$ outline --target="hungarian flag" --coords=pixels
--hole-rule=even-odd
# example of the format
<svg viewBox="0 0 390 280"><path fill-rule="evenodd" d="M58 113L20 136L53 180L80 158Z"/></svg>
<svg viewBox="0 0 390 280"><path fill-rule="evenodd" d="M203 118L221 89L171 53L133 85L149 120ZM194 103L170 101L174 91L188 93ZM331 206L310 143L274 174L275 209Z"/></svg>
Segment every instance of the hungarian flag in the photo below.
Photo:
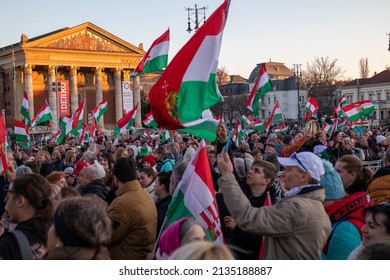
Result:
<svg viewBox="0 0 390 280"><path fill-rule="evenodd" d="M157 71L167 67L170 38L169 29L163 33L160 37L155 40L132 74L134 76L145 74Z"/></svg>
<svg viewBox="0 0 390 280"><path fill-rule="evenodd" d="M31 141L31 139L28 130L29 132L29 127L23 123L17 120L14 120L15 138L16 141L23 143L30 143Z"/></svg>
<svg viewBox="0 0 390 280"><path fill-rule="evenodd" d="M271 84L269 76L266 70L265 64L262 64L259 73L259 75L249 97L248 101L247 99L246 107L253 112L254 116L258 116L259 112L259 101L266 93L272 89L272 84Z"/></svg>
<svg viewBox="0 0 390 280"><path fill-rule="evenodd" d="M342 106L346 105L346 98L344 94L338 99L338 101L337 105L341 107L344 107Z"/></svg>
<svg viewBox="0 0 390 280"><path fill-rule="evenodd" d="M242 136L243 137L246 135L245 130L244 132L242 128L241 121L239 120L237 120L235 130L235 143L237 147L241 144L242 140Z"/></svg>
<svg viewBox="0 0 390 280"><path fill-rule="evenodd" d="M351 126L352 129L359 130L359 131L362 130L367 129L368 125L368 122L364 122L356 121L352 123Z"/></svg>
<svg viewBox="0 0 390 280"><path fill-rule="evenodd" d="M28 96L26 91L24 91L24 95L22 103L21 111L20 112L23 117L24 115L25 120L25 124L30 127L31 125L31 120L29 106L28 100Z"/></svg>
<svg viewBox="0 0 390 280"><path fill-rule="evenodd" d="M7 137L7 132L5 122L5 118L4 114L0 114L0 174L2 174L8 170L7 157L6 150L8 146Z"/></svg>
<svg viewBox="0 0 390 280"><path fill-rule="evenodd" d="M93 117L92 122L90 126L89 133L91 143L92 142L94 142L94 138L96 135L96 133L101 134L101 132L100 128L97 124L95 119Z"/></svg>
<svg viewBox="0 0 390 280"><path fill-rule="evenodd" d="M211 113L205 110L222 101L222 97L218 89L216 81L216 74L223 31L227 17L230 0L225 0L222 5L218 8L198 30L176 55L167 67L162 75L152 88L149 94L149 98L154 119L160 127L171 130L176 129L183 132L192 134L210 141L216 140L216 130L219 123L212 117Z"/></svg>
<svg viewBox="0 0 390 280"><path fill-rule="evenodd" d="M99 103L99 105L92 110L92 112L96 121L99 121L100 117L105 113L106 113L108 109L107 105L107 101L105 100L103 100L103 101Z"/></svg>
<svg viewBox="0 0 390 280"><path fill-rule="evenodd" d="M318 108L318 104L316 100L314 98L310 97L308 99L305 107L304 110L305 119L303 120L307 121L312 117L316 117L317 115Z"/></svg>
<svg viewBox="0 0 390 280"><path fill-rule="evenodd" d="M77 132L82 126L83 119L84 115L85 100L84 99L76 110L73 117L72 128L72 132L74 131L73 135L74 134L76 135L78 134Z"/></svg>
<svg viewBox="0 0 390 280"><path fill-rule="evenodd" d="M199 222L206 230L207 239L222 244L224 243L219 216L219 212L216 200L211 171L209 165L208 158L205 146L205 141L202 140L193 158L189 163L185 171L181 180L174 193L166 215L166 221L168 225L184 217L188 217L193 218Z"/></svg>
<svg viewBox="0 0 390 280"><path fill-rule="evenodd" d="M161 142L162 143L164 143L168 141L169 140L173 140L173 135L174 133L170 130L165 130L162 135Z"/></svg>
<svg viewBox="0 0 390 280"><path fill-rule="evenodd" d="M58 146L61 142L62 143L64 136L65 138L65 132L63 127L62 129L57 131L55 135L53 136L53 140Z"/></svg>
<svg viewBox="0 0 390 280"><path fill-rule="evenodd" d="M53 116L50 108L47 102L47 100L46 99L42 107L34 118L32 119L31 124L31 128L35 127L35 126L44 122L46 122L53 119Z"/></svg>
<svg viewBox="0 0 390 280"><path fill-rule="evenodd" d="M241 118L241 124L246 126L250 126L250 125L252 122L252 120L248 117L244 115L242 115Z"/></svg>
<svg viewBox="0 0 390 280"><path fill-rule="evenodd" d="M330 135L331 134L333 125L328 123L324 123L323 127L322 128L323 131L328 135Z"/></svg>
<svg viewBox="0 0 390 280"><path fill-rule="evenodd" d="M288 131L289 127L286 125L281 125L283 126L279 126L274 129L275 133L280 134L284 134Z"/></svg>
<svg viewBox="0 0 390 280"><path fill-rule="evenodd" d="M85 132L86 126L83 122L82 125L80 129L78 130L79 134L78 132L79 141L80 145L83 145L85 140L84 135L85 137Z"/></svg>
<svg viewBox="0 0 390 280"><path fill-rule="evenodd" d="M283 119L283 116L278 100L274 107L271 113L266 122L265 127L266 131L268 131L273 121L274 122L279 121Z"/></svg>
<svg viewBox="0 0 390 280"><path fill-rule="evenodd" d="M341 106L337 105L336 105L333 110L336 116L341 117L343 117L345 115L343 111Z"/></svg>
<svg viewBox="0 0 390 280"><path fill-rule="evenodd" d="M263 121L261 119L260 121L256 121L252 122L250 126L248 127L253 130L262 132L265 131L265 126Z"/></svg>
<svg viewBox="0 0 390 280"><path fill-rule="evenodd" d="M128 129L128 130L132 130L132 127L135 122L136 112L137 114L138 102L137 105L130 111L117 122L114 132L114 136L116 136L124 132Z"/></svg>
<svg viewBox="0 0 390 280"><path fill-rule="evenodd" d="M358 120L364 116L370 114L374 110L374 106L371 102L370 100L366 100L362 101L359 101L348 105L343 107L342 109L345 114L352 122Z"/></svg>
<svg viewBox="0 0 390 280"><path fill-rule="evenodd" d="M142 121L144 122L143 123L148 127L157 128L157 126L158 126L153 117L153 114L152 113L149 113L145 114L146 119Z"/></svg>
<svg viewBox="0 0 390 280"><path fill-rule="evenodd" d="M260 248L259 256L259 260L263 260L264 258L264 253L266 238L268 237L264 236L262 238L262 242ZM268 192L267 190L267 196L265 201L263 205L263 207L273 206L272 205L272 201L269 190Z"/></svg>

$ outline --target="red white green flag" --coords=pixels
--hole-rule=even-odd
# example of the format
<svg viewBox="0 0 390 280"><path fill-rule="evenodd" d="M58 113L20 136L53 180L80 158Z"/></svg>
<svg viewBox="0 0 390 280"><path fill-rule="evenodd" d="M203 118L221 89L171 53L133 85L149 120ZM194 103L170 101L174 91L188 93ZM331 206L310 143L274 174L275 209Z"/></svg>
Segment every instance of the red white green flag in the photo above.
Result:
<svg viewBox="0 0 390 280"><path fill-rule="evenodd" d="M262 97L269 91L272 89L272 85L268 74L266 70L265 64L262 64L259 73L259 75L248 99L246 105L247 108L252 111L254 116L258 116L259 114L259 102Z"/></svg>
<svg viewBox="0 0 390 280"><path fill-rule="evenodd" d="M92 110L92 112L96 121L99 121L100 117L105 113L106 113L108 109L107 105L107 101L105 100L103 100L103 101L99 103L99 105Z"/></svg>
<svg viewBox="0 0 390 280"><path fill-rule="evenodd" d="M15 138L15 140L21 143L27 143L25 144L29 146L28 143L31 143L31 139L29 133L29 127L22 122L18 121L19 120L14 120Z"/></svg>
<svg viewBox="0 0 390 280"><path fill-rule="evenodd" d="M364 116L370 114L374 110L374 106L371 102L370 100L366 100L362 101L356 102L343 107L342 109L343 111L346 115L352 122L358 120Z"/></svg>
<svg viewBox="0 0 390 280"><path fill-rule="evenodd" d="M305 117L304 120L307 121L312 117L316 117L317 115L318 108L318 104L316 100L314 98L310 97L309 97L307 101L306 105L303 112L304 112Z"/></svg>
<svg viewBox="0 0 390 280"><path fill-rule="evenodd" d="M85 134L86 126L83 122L82 125L80 129L78 130L79 134L78 132L79 141L80 145L83 145L85 140Z"/></svg>
<svg viewBox="0 0 390 280"><path fill-rule="evenodd" d="M138 102L137 105L130 111L117 122L114 132L114 136L116 136L126 131L127 130L132 130L132 127L135 122L135 119L138 107Z"/></svg>
<svg viewBox="0 0 390 280"><path fill-rule="evenodd" d="M203 113L209 108L222 101L222 96L219 91L216 81L216 74L223 31L226 22L230 0L225 0L222 5L218 8L198 30L176 55L167 67L162 75L152 88L149 94L149 98L152 109L154 119L160 127L170 130L176 129L183 132L192 134L198 137L211 141L216 140L216 131L218 123L213 117L211 113Z"/></svg>
<svg viewBox="0 0 390 280"><path fill-rule="evenodd" d="M165 143L169 140L173 140L173 138L174 132L171 130L164 130L163 135L162 133L161 143Z"/></svg>
<svg viewBox="0 0 390 280"><path fill-rule="evenodd" d="M323 127L322 128L323 131L328 135L330 135L331 134L333 125L328 123L324 123Z"/></svg>
<svg viewBox="0 0 390 280"><path fill-rule="evenodd" d="M31 125L31 118L30 113L28 100L28 96L26 91L24 91L24 95L22 103L21 112L20 112L23 117L24 115L25 120L25 124L30 127Z"/></svg>
<svg viewBox="0 0 390 280"><path fill-rule="evenodd" d="M185 171L181 180L174 193L166 215L166 221L168 225L184 217L188 217L193 218L199 222L207 230L206 235L207 239L222 244L224 243L219 216L219 212L216 200L211 171L209 167L208 158L205 146L206 146L205 141L202 140L193 158L189 163Z"/></svg>
<svg viewBox="0 0 390 280"><path fill-rule="evenodd" d="M289 128L287 125L284 125L280 126L274 128L275 133L280 134L286 134Z"/></svg>
<svg viewBox="0 0 390 280"><path fill-rule="evenodd" d="M43 105L35 117L32 119L31 124L31 128L35 127L35 126L44 122L46 122L53 119L53 116L50 108L47 102L47 100L46 99Z"/></svg>
<svg viewBox="0 0 390 280"><path fill-rule="evenodd" d="M242 138L246 135L245 130L244 132L242 128L241 121L239 120L237 120L235 130L235 143L237 147L241 144L242 140Z"/></svg>
<svg viewBox="0 0 390 280"><path fill-rule="evenodd" d="M256 121L252 122L250 126L248 127L253 130L262 132L265 131L265 125L263 121L261 119L260 121Z"/></svg>
<svg viewBox="0 0 390 280"><path fill-rule="evenodd" d="M158 126L153 117L153 114L152 113L149 113L145 114L145 120L143 120L143 123L148 127L157 128L157 126Z"/></svg>
<svg viewBox="0 0 390 280"><path fill-rule="evenodd" d="M242 115L241 118L241 124L246 126L250 126L252 122L252 120L248 117L244 115Z"/></svg>
<svg viewBox="0 0 390 280"><path fill-rule="evenodd" d="M351 128L357 130L355 129L362 130L367 129L368 125L368 122L364 121L356 121L351 124Z"/></svg>
<svg viewBox="0 0 390 280"><path fill-rule="evenodd" d="M82 125L84 114L85 101L84 99L76 110L73 117L72 128L72 132L74 135L78 135L78 132L77 132L82 126Z"/></svg>
<svg viewBox="0 0 390 280"><path fill-rule="evenodd" d="M8 170L7 157L7 153L6 153L8 145L7 138L7 132L5 122L5 117L3 113L1 114L0 115L0 175L4 173Z"/></svg>
<svg viewBox="0 0 390 280"><path fill-rule="evenodd" d="M273 121L274 122L279 121L283 119L283 116L278 100L274 107L271 113L266 122L265 127L266 131L268 131Z"/></svg>
<svg viewBox="0 0 390 280"><path fill-rule="evenodd" d="M337 105L341 107L344 107L342 106L346 105L346 98L344 94L339 98Z"/></svg>
<svg viewBox="0 0 390 280"><path fill-rule="evenodd" d="M93 117L92 122L90 126L89 135L91 143L92 142L94 142L95 137L97 133L100 134L101 134L101 131L97 123L96 122L96 121Z"/></svg>
<svg viewBox="0 0 390 280"><path fill-rule="evenodd" d="M170 38L169 29L163 33L160 37L155 40L132 74L132 76L136 76L153 72L160 70L167 67L168 61L168 57Z"/></svg>

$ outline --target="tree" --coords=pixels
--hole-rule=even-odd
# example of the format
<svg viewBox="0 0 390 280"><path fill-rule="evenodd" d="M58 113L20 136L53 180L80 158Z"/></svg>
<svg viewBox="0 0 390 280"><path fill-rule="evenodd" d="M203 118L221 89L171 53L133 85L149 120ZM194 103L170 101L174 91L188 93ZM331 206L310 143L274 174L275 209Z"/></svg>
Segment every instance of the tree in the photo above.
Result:
<svg viewBox="0 0 390 280"><path fill-rule="evenodd" d="M303 74L303 79L305 83L309 86L309 96L314 97L317 101L319 105L319 115L328 114L332 114L334 106L337 98L333 95L336 87L335 86L336 80L339 79L344 72L341 67L337 66L337 59L330 59L327 55L327 57L316 58L312 61L307 63L307 70Z"/></svg>
<svg viewBox="0 0 390 280"><path fill-rule="evenodd" d="M359 64L360 74L360 78L368 78L369 74L369 71L368 58L361 58Z"/></svg>
<svg viewBox="0 0 390 280"><path fill-rule="evenodd" d="M314 84L323 84L327 85L330 84L337 79L344 73L341 67L337 66L337 59L330 60L328 56L324 58L324 57L319 58L317 57L312 61L307 63L307 69L304 75L304 79L307 83Z"/></svg>

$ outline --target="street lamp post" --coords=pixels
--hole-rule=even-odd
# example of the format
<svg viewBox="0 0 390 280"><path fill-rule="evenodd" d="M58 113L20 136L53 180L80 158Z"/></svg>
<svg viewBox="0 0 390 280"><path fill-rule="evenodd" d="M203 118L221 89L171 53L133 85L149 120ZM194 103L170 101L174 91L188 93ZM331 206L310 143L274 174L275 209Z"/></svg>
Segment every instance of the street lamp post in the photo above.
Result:
<svg viewBox="0 0 390 280"><path fill-rule="evenodd" d="M58 91L58 69L63 67L63 65L60 65L55 68L55 78L56 80L55 85L56 97L56 101L57 117L56 115L57 121L57 127L59 131L60 129L60 110L59 106Z"/></svg>
<svg viewBox="0 0 390 280"><path fill-rule="evenodd" d="M390 53L390 33L387 33L387 34L389 37L389 43L388 50Z"/></svg>
<svg viewBox="0 0 390 280"><path fill-rule="evenodd" d="M300 78L302 74L301 71L301 65L303 64L293 64L294 74L295 78L296 76L297 95L297 99L298 113L297 118L298 116L298 128L301 124L301 118L300 101L300 82L299 78Z"/></svg>
<svg viewBox="0 0 390 280"><path fill-rule="evenodd" d="M197 3L196 5L195 3L194 8L187 8L185 7L186 12L187 10L188 16L188 27L186 31L189 33L191 33L192 31L196 31L195 32L199 29L199 14L202 15L199 13L203 12L203 23L206 21L205 10L209 9L208 8L208 6L198 7ZM191 29L191 21L195 23L195 25L194 29ZM193 14L195 15L195 20L191 19L190 15Z"/></svg>

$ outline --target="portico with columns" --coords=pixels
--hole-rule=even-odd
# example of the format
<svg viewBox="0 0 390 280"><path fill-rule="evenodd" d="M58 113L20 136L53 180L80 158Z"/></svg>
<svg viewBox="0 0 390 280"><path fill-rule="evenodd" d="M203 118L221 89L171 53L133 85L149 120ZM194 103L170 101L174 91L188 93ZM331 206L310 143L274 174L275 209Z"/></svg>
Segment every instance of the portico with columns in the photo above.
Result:
<svg viewBox="0 0 390 280"><path fill-rule="evenodd" d="M7 127L13 127L13 119L22 120L20 112L24 90L27 94L32 119L47 100L53 115L51 123L52 132L57 131L57 117L59 98L54 86L56 82L65 80L69 82L69 99L70 113L73 114L83 100L85 100L84 123L91 123L92 111L102 100L107 100L108 111L99 121L99 127L108 130L113 130L118 120L123 117L122 81L129 81L131 73L145 54L144 50L129 43L91 23L87 22L71 28L66 28L29 39L23 34L20 42L0 49L0 82L4 86L0 86L0 105L4 101ZM134 83L134 105L140 101L140 93L139 78L135 78ZM138 110L136 122L137 127L142 127L141 120L141 110ZM12 70L13 60L15 67L15 79L12 79Z"/></svg>

